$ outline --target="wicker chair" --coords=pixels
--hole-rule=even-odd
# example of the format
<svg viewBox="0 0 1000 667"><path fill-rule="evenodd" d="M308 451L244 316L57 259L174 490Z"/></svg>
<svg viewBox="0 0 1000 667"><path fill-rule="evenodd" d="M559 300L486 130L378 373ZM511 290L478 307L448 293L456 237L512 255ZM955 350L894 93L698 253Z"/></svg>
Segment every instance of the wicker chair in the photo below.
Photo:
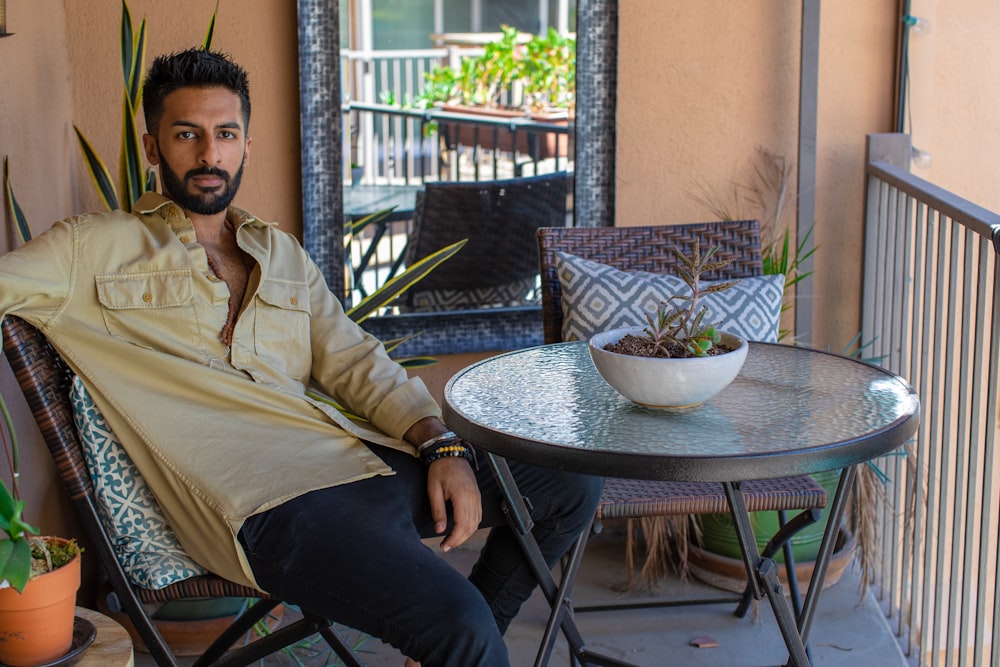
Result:
<svg viewBox="0 0 1000 667"><path fill-rule="evenodd" d="M703 278L711 280L744 278L762 275L759 225L755 220L680 225L604 228L542 228L537 233L540 261L544 343L562 342L563 309L555 253L560 251L609 265L624 271L671 272L676 266L675 246L688 253L696 237L703 248L719 246L718 257L735 259L727 267ZM658 520L683 517L694 514L729 513L722 484L632 480L611 478L606 480L595 518L593 532L599 531L603 519L642 519L644 532L659 532L657 548L670 548L663 540L663 523L654 531ZM798 598L794 564L788 539L797 531L818 519L818 510L827 504L827 492L808 475L790 478L744 482L743 489L750 511L778 511L780 522L784 526L764 550L764 555L770 557L783 547L792 598ZM626 601L577 607L576 611L688 603L672 600L636 603ZM574 577L589 536L586 532L575 547L565 571ZM648 581L661 573L663 564L654 553L651 561L648 555L644 575ZM740 599L736 614L743 616L750 604L747 591ZM784 510L807 510L785 524ZM628 556L630 576L632 580L632 552Z"/></svg>
<svg viewBox="0 0 1000 667"><path fill-rule="evenodd" d="M538 269L535 233L539 227L565 226L570 178L566 171L553 174L493 181L461 182L429 182L417 197L412 230L405 253L405 262L408 266L446 246L464 239L469 240L459 253L439 266L406 293L400 307L403 311L439 311L494 306L518 306L530 303L536 287Z"/></svg>
<svg viewBox="0 0 1000 667"><path fill-rule="evenodd" d="M330 621L304 611L302 618L239 648L229 649L281 602L260 591L211 575L187 579L159 590L142 589L131 584L117 558L97 512L93 487L73 418L73 411L69 396L72 373L39 331L19 318L7 316L2 323L3 349L55 462L58 476L77 510L102 567L110 582L115 599L109 606L123 609L158 665L177 667L178 661L152 622L142 603L210 597L245 597L259 600L232 623L198 659L197 665L233 666L250 664L319 632L345 664L351 667L361 667L361 663L333 631Z"/></svg>

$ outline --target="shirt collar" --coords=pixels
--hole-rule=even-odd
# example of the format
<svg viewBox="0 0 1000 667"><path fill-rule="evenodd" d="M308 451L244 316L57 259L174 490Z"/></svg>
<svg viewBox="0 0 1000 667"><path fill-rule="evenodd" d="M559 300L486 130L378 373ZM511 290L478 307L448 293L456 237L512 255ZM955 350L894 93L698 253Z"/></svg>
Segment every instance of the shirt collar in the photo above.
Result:
<svg viewBox="0 0 1000 667"><path fill-rule="evenodd" d="M158 193L152 192L146 192L134 203L133 212L144 215L152 215L158 213L173 227L178 227L177 223L185 219L182 209L170 199ZM262 221L243 209L230 205L226 216L233 222L235 228L239 228L246 224L262 227L276 227L277 223Z"/></svg>

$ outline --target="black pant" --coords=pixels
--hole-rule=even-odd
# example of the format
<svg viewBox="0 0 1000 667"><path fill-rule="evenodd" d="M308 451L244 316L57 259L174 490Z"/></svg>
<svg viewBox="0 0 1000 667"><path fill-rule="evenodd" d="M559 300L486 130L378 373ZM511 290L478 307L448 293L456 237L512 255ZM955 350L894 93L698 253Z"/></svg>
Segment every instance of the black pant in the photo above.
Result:
<svg viewBox="0 0 1000 667"><path fill-rule="evenodd" d="M259 585L273 595L330 619L380 638L426 666L495 667L509 664L501 635L537 583L502 511L500 492L487 465L482 461L476 474L482 494L484 527L493 527L468 581L419 540L435 536L426 489L426 469L418 460L405 453L375 445L369 446L398 473L310 492L245 521L239 536ZM603 479L509 462L521 493L531 500L535 537L550 567L562 556L593 518Z"/></svg>

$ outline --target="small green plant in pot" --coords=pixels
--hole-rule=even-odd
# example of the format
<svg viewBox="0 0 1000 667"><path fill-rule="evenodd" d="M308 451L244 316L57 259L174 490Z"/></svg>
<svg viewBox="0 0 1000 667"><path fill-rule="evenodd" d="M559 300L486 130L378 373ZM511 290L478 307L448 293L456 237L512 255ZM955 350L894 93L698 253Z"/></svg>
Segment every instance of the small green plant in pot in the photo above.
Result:
<svg viewBox="0 0 1000 667"><path fill-rule="evenodd" d="M709 310L698 302L704 294L726 290L735 285L735 281L703 285L701 275L727 266L732 260L715 260L719 248L712 248L702 253L697 239L689 256L677 250L679 263L678 273L691 293L672 296L660 305L655 313L647 316L647 326L626 327L600 333L591 338L589 347L594 364L601 375L616 391L637 404L663 408L686 408L699 405L717 394L735 379L745 360L748 349L747 341L733 334L716 330L716 324L707 320Z"/></svg>
<svg viewBox="0 0 1000 667"><path fill-rule="evenodd" d="M24 501L12 495L6 484L0 481L0 528L7 536L0 540L0 664L16 666L28 666L48 663L65 655L72 646L76 592L80 585L80 549L75 541L54 537L37 537L39 531L23 519ZM1 396L0 409L3 414L4 438L13 479L17 479L17 442L9 412Z"/></svg>

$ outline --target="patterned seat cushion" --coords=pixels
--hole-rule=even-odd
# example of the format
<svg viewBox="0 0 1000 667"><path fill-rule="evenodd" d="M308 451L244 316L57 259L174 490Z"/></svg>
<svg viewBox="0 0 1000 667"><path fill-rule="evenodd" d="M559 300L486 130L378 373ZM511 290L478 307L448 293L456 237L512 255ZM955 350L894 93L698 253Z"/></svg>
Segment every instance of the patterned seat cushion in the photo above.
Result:
<svg viewBox="0 0 1000 667"><path fill-rule="evenodd" d="M94 484L98 512L119 561L132 583L142 588L159 589L181 580L207 573L184 552L148 487L121 444L117 441L105 418L96 406L79 377L73 377L71 393L75 424L80 435L88 469Z"/></svg>
<svg viewBox="0 0 1000 667"><path fill-rule="evenodd" d="M556 252L556 268L562 294L563 324L562 336L565 341L588 340L596 333L626 326L646 325L646 314L654 314L660 303L674 295L690 295L690 288L677 276L644 272L625 272L610 266L562 252ZM757 342L777 342L785 277L779 274L740 279L733 288L701 296L699 302L709 309L705 321L715 323L717 328Z"/></svg>

